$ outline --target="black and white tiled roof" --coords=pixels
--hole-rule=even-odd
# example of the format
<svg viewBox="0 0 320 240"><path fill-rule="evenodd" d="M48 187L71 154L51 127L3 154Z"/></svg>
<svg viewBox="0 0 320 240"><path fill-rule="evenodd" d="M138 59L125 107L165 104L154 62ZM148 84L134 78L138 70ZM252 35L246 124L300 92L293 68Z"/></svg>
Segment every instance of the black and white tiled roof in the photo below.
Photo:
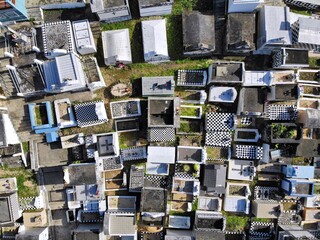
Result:
<svg viewBox="0 0 320 240"><path fill-rule="evenodd" d="M207 146L211 146L226 147L230 147L231 145L231 132L229 131L208 131L210 132L206 132L206 136L205 143Z"/></svg>
<svg viewBox="0 0 320 240"><path fill-rule="evenodd" d="M138 168L134 167L134 168L131 166L130 174L129 189L130 192L140 192L144 185L144 168Z"/></svg>
<svg viewBox="0 0 320 240"><path fill-rule="evenodd" d="M118 118L116 119L122 118L126 118L136 116L142 115L141 114L139 110L140 108L140 102L138 101L122 101L120 102L114 102L110 103L111 111L113 119L114 118Z"/></svg>
<svg viewBox="0 0 320 240"><path fill-rule="evenodd" d="M236 153L235 154L236 158L243 159L257 159L261 160L263 156L263 147L256 146L252 145L236 145L235 148Z"/></svg>
<svg viewBox="0 0 320 240"><path fill-rule="evenodd" d="M206 120L205 124L206 128L206 131L222 130L226 131L227 130L231 130L233 126L233 114L229 113L215 113L211 112L206 114Z"/></svg>
<svg viewBox="0 0 320 240"><path fill-rule="evenodd" d="M102 102L103 104L103 101L98 101L94 102L89 102L77 104L74 106L75 110L75 113L77 121L79 127L86 127L104 123L108 121L108 119L99 119L97 114L96 111L96 105L98 102Z"/></svg>
<svg viewBox="0 0 320 240"><path fill-rule="evenodd" d="M269 222L252 222L250 227L250 231L249 232L251 236L259 237L263 239L270 239L274 234L274 226L272 222L268 223Z"/></svg>
<svg viewBox="0 0 320 240"><path fill-rule="evenodd" d="M119 157L107 158L102 160L103 162L103 168L105 171L110 170L122 169L123 167L122 162L121 164L120 155Z"/></svg>
<svg viewBox="0 0 320 240"><path fill-rule="evenodd" d="M277 192L279 189L276 187L260 186L256 186L254 189L254 199L261 200L273 201L272 197L273 193L273 192Z"/></svg>
<svg viewBox="0 0 320 240"><path fill-rule="evenodd" d="M73 38L72 29L70 21L57 21L59 22L55 22L45 23L42 27L42 33L44 52L46 56L50 56L50 52L54 49L63 49L67 51L68 52L73 52L74 48L73 43Z"/></svg>
<svg viewBox="0 0 320 240"><path fill-rule="evenodd" d="M270 104L272 105L268 105L267 110L268 108L268 115L270 120L280 120L284 121L291 120L295 120L297 117L297 107L294 105L284 105Z"/></svg>
<svg viewBox="0 0 320 240"><path fill-rule="evenodd" d="M141 146L139 147L134 147L123 149L121 149L121 157L122 161L128 161L135 160L146 159L147 157L147 153L146 148L145 146Z"/></svg>
<svg viewBox="0 0 320 240"><path fill-rule="evenodd" d="M164 239L164 235L162 231L160 232L141 232L141 240L144 240L149 239L148 237L149 235L151 240L152 239L156 239L156 237L157 235L157 240L160 239L158 240L162 240ZM151 237L151 236L155 236L155 237Z"/></svg>
<svg viewBox="0 0 320 240"><path fill-rule="evenodd" d="M93 144L93 139L92 135L89 135L85 136L85 146L88 160L89 159L95 158L94 157L94 153L96 149L96 146L94 142Z"/></svg>
<svg viewBox="0 0 320 240"><path fill-rule="evenodd" d="M146 175L144 178L144 185L145 187L162 188L166 188L170 185L168 177L164 176Z"/></svg>
<svg viewBox="0 0 320 240"><path fill-rule="evenodd" d="M148 133L148 138L150 142L164 142L175 141L175 129L173 128L168 128L157 127L153 128L149 128Z"/></svg>
<svg viewBox="0 0 320 240"><path fill-rule="evenodd" d="M178 73L177 86L189 86L202 87L206 85L206 80L204 80L204 77L206 77L206 71L204 70L178 70Z"/></svg>
<svg viewBox="0 0 320 240"><path fill-rule="evenodd" d="M252 124L252 117L241 117L240 123L243 125L248 125L248 126Z"/></svg>

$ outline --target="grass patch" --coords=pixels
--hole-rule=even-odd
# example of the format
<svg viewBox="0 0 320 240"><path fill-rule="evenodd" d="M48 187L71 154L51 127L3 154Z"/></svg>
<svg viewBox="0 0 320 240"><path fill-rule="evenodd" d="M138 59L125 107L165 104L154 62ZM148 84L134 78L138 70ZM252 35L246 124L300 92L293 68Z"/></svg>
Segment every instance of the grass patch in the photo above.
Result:
<svg viewBox="0 0 320 240"><path fill-rule="evenodd" d="M252 220L255 222L261 222L268 223L272 221L271 219L263 218L256 218L256 217Z"/></svg>
<svg viewBox="0 0 320 240"><path fill-rule="evenodd" d="M243 216L232 216L228 215L227 217L226 215L226 230L231 231L243 231L249 227L249 217Z"/></svg>
<svg viewBox="0 0 320 240"><path fill-rule="evenodd" d="M207 147L206 150L207 154L207 158L210 160L216 160L223 159L227 159L228 155L228 150L227 148L215 147Z"/></svg>
<svg viewBox="0 0 320 240"><path fill-rule="evenodd" d="M22 142L22 146L24 153L26 153L30 151L29 146L29 142Z"/></svg>
<svg viewBox="0 0 320 240"><path fill-rule="evenodd" d="M38 125L42 125L41 117L40 106L35 106L34 110L36 123Z"/></svg>
<svg viewBox="0 0 320 240"><path fill-rule="evenodd" d="M194 7L196 7L198 0L175 0L173 5L172 12L172 13L176 15L180 15L185 11L192 11Z"/></svg>
<svg viewBox="0 0 320 240"><path fill-rule="evenodd" d="M299 75L299 79L302 80L306 80L315 81L319 80L317 78L317 73L315 72L300 72Z"/></svg>
<svg viewBox="0 0 320 240"><path fill-rule="evenodd" d="M296 210L297 208L297 204L294 202L283 202L282 205L283 203L283 208L285 211L292 210Z"/></svg>
<svg viewBox="0 0 320 240"><path fill-rule="evenodd" d="M181 120L180 122L180 126L177 132L184 133L191 133L189 134L195 133L193 134L201 133L201 123L195 120L191 121L185 120Z"/></svg>
<svg viewBox="0 0 320 240"><path fill-rule="evenodd" d="M115 130L113 130L111 121L109 119L109 122L93 126L82 128L78 127L68 128L61 129L61 132L63 136L65 136L75 134L84 133L84 135L96 134L103 133L113 132Z"/></svg>
<svg viewBox="0 0 320 240"><path fill-rule="evenodd" d="M309 66L312 68L319 68L320 66L320 58L313 57L309 57Z"/></svg>
<svg viewBox="0 0 320 240"><path fill-rule="evenodd" d="M312 14L306 10L302 10L297 8L294 8L290 7L290 11L294 13L308 16L311 16Z"/></svg>
<svg viewBox="0 0 320 240"><path fill-rule="evenodd" d="M16 177L17 181L18 193L19 197L30 197L37 196L38 192L36 176L32 171L27 170L24 168L9 168L4 167L0 168L0 178L5 178Z"/></svg>
<svg viewBox="0 0 320 240"><path fill-rule="evenodd" d="M126 132L124 133L119 133L119 145L121 149L131 147L136 145L136 142L139 138L138 132Z"/></svg>
<svg viewBox="0 0 320 240"><path fill-rule="evenodd" d="M180 109L180 116L196 117L200 116L199 115L199 108L197 107L187 107L181 106Z"/></svg>

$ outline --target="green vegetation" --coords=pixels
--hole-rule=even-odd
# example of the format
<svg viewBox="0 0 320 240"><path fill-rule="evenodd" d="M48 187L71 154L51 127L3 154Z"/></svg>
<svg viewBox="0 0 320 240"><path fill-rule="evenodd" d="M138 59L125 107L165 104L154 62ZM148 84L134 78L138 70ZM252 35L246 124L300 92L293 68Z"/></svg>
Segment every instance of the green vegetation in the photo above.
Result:
<svg viewBox="0 0 320 240"><path fill-rule="evenodd" d="M29 146L29 142L22 142L22 144L23 152L26 153L30 151Z"/></svg>
<svg viewBox="0 0 320 240"><path fill-rule="evenodd" d="M226 218L226 230L229 231L243 231L249 227L249 217L243 216L234 216L228 215Z"/></svg>
<svg viewBox="0 0 320 240"><path fill-rule="evenodd" d="M108 122L103 124L96 125L85 128L81 128L77 127L67 128L61 129L61 132L63 136L71 135L73 134L84 133L84 135L95 134L101 133L112 132L113 130L111 121Z"/></svg>
<svg viewBox="0 0 320 240"><path fill-rule="evenodd" d="M297 204L294 202L283 202L282 205L283 205L283 209L286 211L291 210L296 210L297 208Z"/></svg>
<svg viewBox="0 0 320 240"><path fill-rule="evenodd" d="M290 8L291 12L298 14L309 16L313 15L312 14L306 10L302 10L293 8Z"/></svg>
<svg viewBox="0 0 320 240"><path fill-rule="evenodd" d="M189 172L191 168L190 165L185 164L184 166L183 164L183 169L185 172Z"/></svg>
<svg viewBox="0 0 320 240"><path fill-rule="evenodd" d="M139 138L138 132L126 132L124 133L120 133L119 136L119 144L120 148L126 148L131 147L136 145L136 142Z"/></svg>
<svg viewBox="0 0 320 240"><path fill-rule="evenodd" d="M200 170L200 166L198 164L194 164L193 167L194 171L198 172Z"/></svg>
<svg viewBox="0 0 320 240"><path fill-rule="evenodd" d="M192 176L196 176L198 175L198 171L196 170L197 168L193 166L196 164L178 164L178 171L180 172L184 172L190 174L194 175Z"/></svg>
<svg viewBox="0 0 320 240"><path fill-rule="evenodd" d="M287 126L283 124L273 124L271 125L273 137L274 139L279 138L286 138L295 139L297 136L297 128L294 126Z"/></svg>
<svg viewBox="0 0 320 240"><path fill-rule="evenodd" d="M214 160L227 159L228 155L228 150L226 148L216 147L207 147L206 150L207 154L207 158L210 160Z"/></svg>
<svg viewBox="0 0 320 240"><path fill-rule="evenodd" d="M198 1L199 0L176 0L174 3L172 11L173 14L178 15L182 14L185 10L190 11L194 10L193 9L196 5Z"/></svg>
<svg viewBox="0 0 320 240"><path fill-rule="evenodd" d="M186 133L200 133L201 131L201 127L200 123L193 121L181 120L180 123L180 127L177 132Z"/></svg>
<svg viewBox="0 0 320 240"><path fill-rule="evenodd" d="M252 220L255 222L261 222L268 223L272 221L271 219L263 218L256 218L256 217Z"/></svg>
<svg viewBox="0 0 320 240"><path fill-rule="evenodd" d="M35 106L34 110L35 116L36 124L40 126L41 124L42 126L42 122L41 115L40 106Z"/></svg>
<svg viewBox="0 0 320 240"><path fill-rule="evenodd" d="M315 58L317 57L309 57L309 66L312 68L319 68L320 66L320 59L319 57Z"/></svg>
<svg viewBox="0 0 320 240"><path fill-rule="evenodd" d="M38 192L36 176L33 172L28 170L24 168L15 168L1 167L0 170L0 178L5 178L16 177L17 181L18 193L19 197L30 197L37 196Z"/></svg>
<svg viewBox="0 0 320 240"><path fill-rule="evenodd" d="M304 80L317 81L316 72L300 72L299 74L299 78L300 80Z"/></svg>
<svg viewBox="0 0 320 240"><path fill-rule="evenodd" d="M192 203L192 211L196 211L198 208L198 198L196 197L194 201Z"/></svg>
<svg viewBox="0 0 320 240"><path fill-rule="evenodd" d="M320 194L320 185L314 185L314 194Z"/></svg>
<svg viewBox="0 0 320 240"><path fill-rule="evenodd" d="M199 115L199 108L197 107L188 107L190 106L186 107L182 106L180 108L180 116L194 117L198 117Z"/></svg>

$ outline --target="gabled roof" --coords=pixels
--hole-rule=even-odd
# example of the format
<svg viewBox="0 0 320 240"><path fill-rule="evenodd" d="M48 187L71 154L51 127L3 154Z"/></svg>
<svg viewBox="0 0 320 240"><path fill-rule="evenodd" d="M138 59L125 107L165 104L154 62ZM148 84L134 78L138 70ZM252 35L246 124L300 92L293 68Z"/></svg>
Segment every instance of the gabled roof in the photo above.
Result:
<svg viewBox="0 0 320 240"><path fill-rule="evenodd" d="M151 212L164 213L166 210L166 201L167 193L166 189L148 188L144 188L142 189L141 198L141 212Z"/></svg>
<svg viewBox="0 0 320 240"><path fill-rule="evenodd" d="M320 45L320 20L318 19L305 18L300 17L298 21L299 21L299 29L298 42L300 43L304 43Z"/></svg>
<svg viewBox="0 0 320 240"><path fill-rule="evenodd" d="M227 51L232 51L245 50L249 51L251 50L255 50L255 13L231 13L233 14L228 14L227 29L226 45Z"/></svg>
<svg viewBox="0 0 320 240"><path fill-rule="evenodd" d="M153 163L164 163L173 164L175 161L175 147L162 147L152 146L148 146L148 162Z"/></svg>
<svg viewBox="0 0 320 240"><path fill-rule="evenodd" d="M265 5L262 9L260 15L262 19L259 27L262 32L258 39L259 46L265 42L269 44L279 44L284 45L282 44L292 45L292 38L290 28L290 24L289 20L290 16L290 12L289 7L275 6L269 6ZM259 38L264 38L264 39L259 41Z"/></svg>
<svg viewBox="0 0 320 240"><path fill-rule="evenodd" d="M97 182L96 178L95 163L87 163L85 164L72 164L68 166L64 167L64 178L65 182L69 185L93 184Z"/></svg>
<svg viewBox="0 0 320 240"><path fill-rule="evenodd" d="M161 19L159 20L153 20L143 21L141 22L142 26L143 45L145 62L146 61L150 61L151 60L153 56L157 55L158 56L162 56L168 59L169 59L167 43L166 24L166 23L165 19Z"/></svg>
<svg viewBox="0 0 320 240"><path fill-rule="evenodd" d="M42 64L44 72L44 76L46 84L46 91L51 92L57 91L62 92L69 91L81 88L85 88L86 84L86 77L83 70L82 66L81 61L74 53L69 53L69 54L56 57L54 61L47 61Z"/></svg>
<svg viewBox="0 0 320 240"><path fill-rule="evenodd" d="M215 165L205 165L204 170L204 175L203 186L207 188L207 191L213 191L219 194L225 192L226 172L227 167L224 165L217 164Z"/></svg>
<svg viewBox="0 0 320 240"><path fill-rule="evenodd" d="M131 51L129 33L129 29L125 29L106 31L101 32L102 36L103 50L104 54L105 64L108 65L113 65L117 63L117 61L121 62L130 63L132 62L132 58Z"/></svg>
<svg viewBox="0 0 320 240"><path fill-rule="evenodd" d="M214 15L203 14L197 11L190 12L184 12L182 16L183 24L183 43L185 51L186 52L199 50L208 51L208 50L215 51L215 24Z"/></svg>

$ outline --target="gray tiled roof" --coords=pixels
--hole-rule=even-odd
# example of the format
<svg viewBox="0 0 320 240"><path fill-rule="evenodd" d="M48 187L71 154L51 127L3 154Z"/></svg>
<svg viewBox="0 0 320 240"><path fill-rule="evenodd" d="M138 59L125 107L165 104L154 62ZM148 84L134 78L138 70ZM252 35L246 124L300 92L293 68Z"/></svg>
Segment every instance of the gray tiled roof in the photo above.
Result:
<svg viewBox="0 0 320 240"><path fill-rule="evenodd" d="M196 50L205 49L214 51L215 47L215 26L214 15L210 15L201 13L196 11L190 12L185 12L182 17L183 23L183 43L184 47L187 52Z"/></svg>

